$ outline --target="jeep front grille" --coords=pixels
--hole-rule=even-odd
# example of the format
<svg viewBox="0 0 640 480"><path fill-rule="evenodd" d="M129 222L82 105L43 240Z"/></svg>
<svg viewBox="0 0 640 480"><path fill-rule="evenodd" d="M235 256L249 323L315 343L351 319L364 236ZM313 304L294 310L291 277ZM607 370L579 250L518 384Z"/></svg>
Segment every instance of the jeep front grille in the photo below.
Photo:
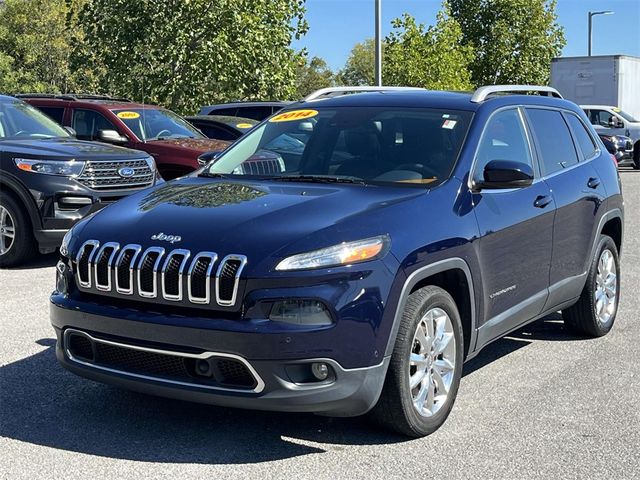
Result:
<svg viewBox="0 0 640 480"><path fill-rule="evenodd" d="M136 159L132 160L104 161L87 161L81 174L75 179L89 188L97 190L114 190L132 188L142 188L152 185L155 174L146 159ZM131 176L123 176L118 172L123 168L130 168L134 171Z"/></svg>
<svg viewBox="0 0 640 480"><path fill-rule="evenodd" d="M165 300L177 302L185 300L193 304L209 305L215 300L215 304L225 307L232 307L236 305L241 274L247 261L246 256L234 254L227 255L219 263L217 254L213 252L199 252L193 256L189 250L177 249L166 251L161 247L150 247L143 251L141 245L129 244L122 246L114 242L108 242L101 245L98 241L88 240L80 248L75 259L75 275L78 287L82 290L109 292L132 296L137 295L143 299L161 298Z"/></svg>

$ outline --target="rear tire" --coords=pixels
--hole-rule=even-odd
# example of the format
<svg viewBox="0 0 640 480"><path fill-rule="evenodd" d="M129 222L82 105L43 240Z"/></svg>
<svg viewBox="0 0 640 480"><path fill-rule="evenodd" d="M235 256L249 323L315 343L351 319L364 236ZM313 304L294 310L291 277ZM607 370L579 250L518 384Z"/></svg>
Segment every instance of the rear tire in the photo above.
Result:
<svg viewBox="0 0 640 480"><path fill-rule="evenodd" d="M614 323L619 303L620 289L620 269L618 251L615 243L611 237L605 235L601 235L587 276L587 280L580 297L577 303L571 307L562 311L564 323L569 329L579 334L594 337L600 337L606 335L611 329Z"/></svg>
<svg viewBox="0 0 640 480"><path fill-rule="evenodd" d="M635 146L633 156L633 161L632 168L636 170L640 170L640 142L638 142Z"/></svg>
<svg viewBox="0 0 640 480"><path fill-rule="evenodd" d="M13 197L0 193L0 267L11 267L16 266L33 257L37 252L36 243L31 228L31 224L27 215L23 208Z"/></svg>
<svg viewBox="0 0 640 480"><path fill-rule="evenodd" d="M380 399L370 414L375 421L385 427L405 435L416 438L431 434L444 423L454 403L461 378L464 346L460 316L453 298L443 289L433 286L426 286L409 295L403 314L389 368Z"/></svg>

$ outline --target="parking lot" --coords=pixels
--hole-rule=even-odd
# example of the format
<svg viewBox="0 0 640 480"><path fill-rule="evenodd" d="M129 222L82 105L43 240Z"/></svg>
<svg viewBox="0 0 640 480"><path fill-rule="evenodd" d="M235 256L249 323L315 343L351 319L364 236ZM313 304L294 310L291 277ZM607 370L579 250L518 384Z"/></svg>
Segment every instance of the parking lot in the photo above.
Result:
<svg viewBox="0 0 640 480"><path fill-rule="evenodd" d="M640 273L640 171L624 170L622 174L626 204L625 241L622 258L622 300L613 333L591 341L567 335L557 315L550 316L488 347L466 366L458 398L448 421L434 435L415 441L378 430L361 419L334 419L309 415L233 410L150 397L87 381L64 371L55 361L53 332L48 319L48 295L53 286L55 255L46 256L18 270L0 270L0 477L9 479L30 478L271 478L429 478L640 478L640 324L638 320Z"/></svg>

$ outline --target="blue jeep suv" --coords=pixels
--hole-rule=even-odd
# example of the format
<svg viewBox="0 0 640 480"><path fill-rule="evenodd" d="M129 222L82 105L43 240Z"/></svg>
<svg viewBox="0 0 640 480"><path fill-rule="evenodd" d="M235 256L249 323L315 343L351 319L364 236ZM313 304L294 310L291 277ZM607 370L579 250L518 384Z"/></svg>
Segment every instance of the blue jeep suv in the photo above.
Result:
<svg viewBox="0 0 640 480"><path fill-rule="evenodd" d="M81 376L143 392L216 405L340 416L370 415L380 423L409 436L423 436L436 430L447 418L458 391L463 364L491 342L551 312L561 311L567 327L586 336L603 336L613 327L619 300L619 256L623 235L623 202L617 169L581 109L546 86L489 86L470 94L392 88L336 89L315 94L265 120L214 161L193 174L128 197L76 225L65 237L57 270L57 287L51 298L51 320L57 335L57 357L64 367ZM303 145L289 152L282 144Z"/></svg>

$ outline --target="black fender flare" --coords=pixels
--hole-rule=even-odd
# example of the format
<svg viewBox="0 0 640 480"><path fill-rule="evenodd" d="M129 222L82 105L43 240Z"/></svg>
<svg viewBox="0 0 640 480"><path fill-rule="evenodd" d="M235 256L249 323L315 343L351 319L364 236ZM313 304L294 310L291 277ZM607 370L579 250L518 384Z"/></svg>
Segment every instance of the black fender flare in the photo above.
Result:
<svg viewBox="0 0 640 480"><path fill-rule="evenodd" d="M392 354L400 324L401 319L407 300L412 289L421 281L429 277L442 272L455 269L462 270L467 280L469 290L471 313L471 335L467 359L471 358L474 353L477 334L476 303L475 293L473 280L469 266L465 260L459 257L453 257L426 265L417 269L410 274L405 281L397 304L392 326L385 351L385 357Z"/></svg>
<svg viewBox="0 0 640 480"><path fill-rule="evenodd" d="M42 224L42 220L39 214L37 205L28 190L21 182L5 172L0 177L0 191L6 189L16 196L21 203L23 204L31 222L32 228L34 232L43 228Z"/></svg>

